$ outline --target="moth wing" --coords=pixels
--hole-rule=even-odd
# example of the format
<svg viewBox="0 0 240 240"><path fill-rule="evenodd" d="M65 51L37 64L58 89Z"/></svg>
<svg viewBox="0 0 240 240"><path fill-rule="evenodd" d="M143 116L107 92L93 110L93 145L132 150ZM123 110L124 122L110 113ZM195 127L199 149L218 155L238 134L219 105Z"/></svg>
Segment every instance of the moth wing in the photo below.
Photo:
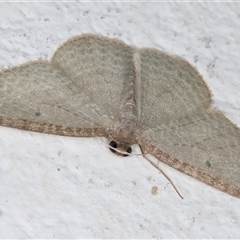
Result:
<svg viewBox="0 0 240 240"><path fill-rule="evenodd" d="M52 64L67 75L71 81L88 96L91 102L101 107L101 114L111 117L118 116L119 109L122 103L124 93L126 92L128 80L132 70L132 61L133 49L122 42L117 40L87 34L73 39L69 41L57 50L52 59Z"/></svg>
<svg viewBox="0 0 240 240"><path fill-rule="evenodd" d="M150 49L141 49L141 100L140 123L145 126L152 127L158 126L159 123L166 123L174 119L181 118L194 113L197 113L209 107L211 102L209 90L196 69L191 66L187 61L178 57L170 56L162 52Z"/></svg>
<svg viewBox="0 0 240 240"><path fill-rule="evenodd" d="M5 126L16 127L37 131L53 132L57 129L51 129L51 126L46 127L46 123L61 126L64 128L97 128L104 129L109 128L112 124L112 120L119 110L122 97L132 63L132 48L131 48L119 41L90 35L83 36L70 40L57 50L50 63L41 61L32 62L19 67L11 68L0 73L0 116L3 118L0 124ZM45 124L45 130L42 125L39 129L33 128L29 121ZM17 125L15 119L28 121L24 123L20 121Z"/></svg>
<svg viewBox="0 0 240 240"><path fill-rule="evenodd" d="M197 114L172 121L154 128L150 128L142 133L141 138L143 142L141 144L145 152L148 152L167 164L207 184L232 195L240 198L240 133L238 128L233 124L220 112L211 112L209 113Z"/></svg>
<svg viewBox="0 0 240 240"><path fill-rule="evenodd" d="M105 122L106 123L100 113L101 111L97 105L92 104L87 95L79 88L75 86L69 77L64 74L59 70L53 67L48 62L40 61L33 62L17 67L2 71L0 74L0 109L1 125L36 131L43 131L45 129L34 129L30 122L49 125L50 124L67 128L105 128ZM45 132L56 131L53 129L46 129Z"/></svg>

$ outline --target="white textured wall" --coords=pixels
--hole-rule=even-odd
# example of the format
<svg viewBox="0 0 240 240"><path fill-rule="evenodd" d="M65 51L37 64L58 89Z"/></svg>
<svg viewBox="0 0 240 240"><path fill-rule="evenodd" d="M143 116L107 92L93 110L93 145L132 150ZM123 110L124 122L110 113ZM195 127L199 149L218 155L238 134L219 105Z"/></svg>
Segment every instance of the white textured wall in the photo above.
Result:
<svg viewBox="0 0 240 240"><path fill-rule="evenodd" d="M0 238L97 238L156 238L195 238L227 238L240 237L240 200L218 191L162 164L164 170L177 186L184 197L184 201L178 197L167 180L142 157L131 157L125 158L117 157L110 152L100 139L81 139L46 135L0 127ZM198 69L212 90L215 105L226 113L229 118L240 126L240 70L239 66L240 42L240 3L60 3L0 3L0 67L2 68L41 58L50 59L57 47L69 38L84 33L93 33L118 38L129 44L139 47L153 47L185 58ZM155 197L150 194L152 186L158 186L158 193Z"/></svg>

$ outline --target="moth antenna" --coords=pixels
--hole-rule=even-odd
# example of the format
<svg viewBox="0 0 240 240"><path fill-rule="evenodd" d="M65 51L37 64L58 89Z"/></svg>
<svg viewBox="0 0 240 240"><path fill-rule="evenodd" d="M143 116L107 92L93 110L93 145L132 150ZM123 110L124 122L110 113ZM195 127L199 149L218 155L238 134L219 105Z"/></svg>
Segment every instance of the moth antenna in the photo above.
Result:
<svg viewBox="0 0 240 240"><path fill-rule="evenodd" d="M144 153L141 146L139 144L142 153L140 154L135 154L121 151L116 148L114 148L108 144L105 143L102 139L103 138L100 138L103 143L108 147L119 153L130 156L142 156L146 159L156 168L162 173L172 186L179 196L180 198L184 199L172 181L164 172L158 165L153 162L146 156L149 153Z"/></svg>
<svg viewBox="0 0 240 240"><path fill-rule="evenodd" d="M160 167L149 159L146 155L148 153L144 153L141 146L139 144L143 157L149 161L150 163L151 164L161 172L169 182L177 193L181 199L184 199L176 187L172 181L164 172Z"/></svg>

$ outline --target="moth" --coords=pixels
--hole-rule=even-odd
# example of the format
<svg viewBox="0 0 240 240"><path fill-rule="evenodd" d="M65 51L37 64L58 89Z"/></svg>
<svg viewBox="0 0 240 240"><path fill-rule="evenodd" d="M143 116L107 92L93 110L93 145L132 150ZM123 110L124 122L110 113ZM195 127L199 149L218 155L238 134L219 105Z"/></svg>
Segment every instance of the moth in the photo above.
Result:
<svg viewBox="0 0 240 240"><path fill-rule="evenodd" d="M6 69L0 72L0 125L4 126L50 134L78 137L105 137L109 140L110 149L120 155L126 156L131 154L131 144L139 144L144 154L148 153L170 166L211 186L236 197L240 198L240 133L238 128L225 117L223 113L212 107L211 93L198 71L182 58L169 55L158 50L145 48L141 49L129 46L119 40L95 35L86 34L69 40L57 49L50 62L42 60L30 62L19 66Z"/></svg>

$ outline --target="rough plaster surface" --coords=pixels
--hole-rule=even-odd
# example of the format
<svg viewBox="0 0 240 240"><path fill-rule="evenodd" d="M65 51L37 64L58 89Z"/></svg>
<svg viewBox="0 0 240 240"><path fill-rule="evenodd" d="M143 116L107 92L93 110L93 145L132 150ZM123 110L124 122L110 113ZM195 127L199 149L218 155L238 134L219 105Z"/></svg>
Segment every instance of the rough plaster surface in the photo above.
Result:
<svg viewBox="0 0 240 240"><path fill-rule="evenodd" d="M0 127L0 238L178 238L240 238L240 200L211 188L162 164L163 169L177 186L185 200L178 197L167 180L142 157L134 156L126 158L117 157L110 152L100 139L72 138L47 135ZM230 119L240 126L240 77L239 58L240 36L239 24L240 16L240 3L234 3L69 3L52 3L1 3L0 14L0 67L4 68L40 58L50 59L56 48L70 37L84 33L91 33L119 38L129 44L140 47L153 47L185 58L199 70L212 91L215 106L224 111ZM158 188L156 196L152 191L154 186Z"/></svg>

